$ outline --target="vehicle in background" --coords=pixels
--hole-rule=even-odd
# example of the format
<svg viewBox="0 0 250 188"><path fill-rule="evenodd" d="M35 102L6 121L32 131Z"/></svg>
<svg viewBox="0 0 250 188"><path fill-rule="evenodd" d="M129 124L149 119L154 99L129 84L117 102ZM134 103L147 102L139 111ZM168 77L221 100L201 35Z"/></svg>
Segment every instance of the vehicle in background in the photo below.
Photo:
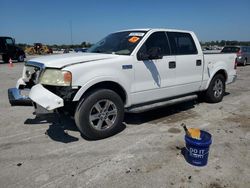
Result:
<svg viewBox="0 0 250 188"><path fill-rule="evenodd" d="M203 46L202 49L202 51L212 50L212 48L207 46Z"/></svg>
<svg viewBox="0 0 250 188"><path fill-rule="evenodd" d="M63 53L65 54L66 53L72 53L76 52L72 49L64 49Z"/></svg>
<svg viewBox="0 0 250 188"><path fill-rule="evenodd" d="M202 50L205 51L216 50L220 50L221 52L222 48L223 47L217 46L202 46Z"/></svg>
<svg viewBox="0 0 250 188"><path fill-rule="evenodd" d="M53 50L47 46L42 44L43 43L34 43L34 46L29 47L28 46L25 50L26 53L30 55L38 54L41 55L48 54L52 54L53 52Z"/></svg>
<svg viewBox="0 0 250 188"><path fill-rule="evenodd" d="M226 46L222 49L221 53L236 53L237 55L237 59L236 57L237 64L242 64L244 66L250 63L250 46Z"/></svg>
<svg viewBox="0 0 250 188"><path fill-rule="evenodd" d="M87 48L75 48L74 51L77 52L86 52L87 50Z"/></svg>
<svg viewBox="0 0 250 188"><path fill-rule="evenodd" d="M0 56L4 62L8 62L10 58L14 60L18 60L19 62L23 62L26 57L25 54L25 52L20 48L15 45L15 40L13 38L9 37L0 37Z"/></svg>

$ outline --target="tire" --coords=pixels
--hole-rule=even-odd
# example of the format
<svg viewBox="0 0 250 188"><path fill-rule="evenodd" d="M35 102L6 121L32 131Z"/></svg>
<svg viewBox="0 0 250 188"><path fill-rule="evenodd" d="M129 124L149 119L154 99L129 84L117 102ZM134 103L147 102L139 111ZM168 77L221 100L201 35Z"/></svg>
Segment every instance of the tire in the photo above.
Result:
<svg viewBox="0 0 250 188"><path fill-rule="evenodd" d="M18 58L18 62L24 62L24 55L19 55Z"/></svg>
<svg viewBox="0 0 250 188"><path fill-rule="evenodd" d="M4 63L8 63L9 62L9 58L8 55L2 55L2 59Z"/></svg>
<svg viewBox="0 0 250 188"><path fill-rule="evenodd" d="M219 74L218 74L214 76L214 77L210 83L210 84L208 88L205 93L206 99L207 102L212 103L216 103L221 102L224 96L225 92L225 77L223 75Z"/></svg>
<svg viewBox="0 0 250 188"><path fill-rule="evenodd" d="M98 139L102 139L113 135L118 132L123 120L124 116L124 105L122 100L120 96L115 92L111 90L107 89L97 89L87 95L81 100L76 109L75 116L75 121L76 125L82 134L88 138L94 140Z"/></svg>

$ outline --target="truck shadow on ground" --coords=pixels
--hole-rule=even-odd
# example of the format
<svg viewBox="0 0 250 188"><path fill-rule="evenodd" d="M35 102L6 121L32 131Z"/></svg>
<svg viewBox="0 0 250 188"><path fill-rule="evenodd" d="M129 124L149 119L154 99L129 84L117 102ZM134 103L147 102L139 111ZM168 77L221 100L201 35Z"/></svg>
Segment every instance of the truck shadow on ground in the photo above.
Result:
<svg viewBox="0 0 250 188"><path fill-rule="evenodd" d="M34 125L49 124L49 128L46 130L45 135L49 136L52 140L59 142L66 143L75 142L79 140L79 138L68 134L68 131L72 131L79 132L79 131L75 124L75 121L71 118L67 116L55 114L56 113L52 113L50 114L46 114L38 116L34 116L36 117L33 119L29 119L31 118L25 120L24 124ZM118 133L123 131L126 127L126 125L122 124L115 134L119 134ZM81 134L82 138L88 141L95 141L92 139L88 139L85 135Z"/></svg>
<svg viewBox="0 0 250 188"><path fill-rule="evenodd" d="M120 133L126 128L126 124L139 126L141 124L150 122L151 123L157 123L163 121L163 119L170 117L177 118L173 116L183 113L181 112L186 112L205 101L199 100L193 100L185 102L169 106L162 106L156 109L155 109L140 113L126 113L125 115L124 122L116 134ZM46 130L45 134L49 136L53 140L59 142L66 143L75 142L79 140L79 138L69 135L67 131L75 131L79 132L78 128L77 128L73 119L65 116L54 114L48 114L41 116L37 116L33 119L29 119L25 120L24 124L36 125L46 124L50 124L48 129ZM81 137L89 141L94 141L89 139L83 135ZM186 118L181 115L180 116L181 120ZM175 121L181 121L178 117ZM191 113L188 114L192 117L194 115ZM227 93L224 95L228 95L231 93Z"/></svg>
<svg viewBox="0 0 250 188"><path fill-rule="evenodd" d="M35 125L48 124L49 122L49 127L46 131L45 134L55 141L65 143L75 142L79 140L79 138L73 136L68 134L68 131L75 131L79 132L78 128L77 128L73 119L65 116L57 116L59 115L52 113L54 114L46 114L41 116L37 116L36 115L34 119L28 118L30 119L25 120L24 124ZM177 113L194 108L195 101L190 101L188 102L172 106L157 108L159 109L151 110L146 112L133 114L131 113L126 113L125 115L124 122L120 128L115 134L117 134L121 132L125 129L126 129L126 124L135 125L137 125L159 119L159 122L161 118L170 116ZM86 140L91 141L92 141L83 135L80 136Z"/></svg>
<svg viewBox="0 0 250 188"><path fill-rule="evenodd" d="M175 114L177 114L181 112L189 110L195 107L195 105L199 102L196 100L192 100L190 101L189 101L173 105L169 106L163 106L156 109L151 110L139 113L127 113L124 120L127 124L138 125L143 124L141 123L153 122L157 123L157 122L162 120L162 118L166 117L166 118Z"/></svg>
<svg viewBox="0 0 250 188"><path fill-rule="evenodd" d="M46 114L39 116L35 116L35 118L33 119L28 118L30 119L25 120L24 124L36 125L40 124L50 124L48 129L46 130L45 134L55 141L65 143L75 142L79 140L79 138L69 135L67 131L78 131L77 127L75 125L74 121L70 118L69 118L62 116L58 116L57 114L51 113L53 114Z"/></svg>

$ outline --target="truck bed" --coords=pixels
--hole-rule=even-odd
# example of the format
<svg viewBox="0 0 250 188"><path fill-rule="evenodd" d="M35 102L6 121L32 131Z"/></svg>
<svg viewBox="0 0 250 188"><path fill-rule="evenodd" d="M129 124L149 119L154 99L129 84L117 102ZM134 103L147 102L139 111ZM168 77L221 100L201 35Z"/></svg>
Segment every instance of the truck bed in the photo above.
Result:
<svg viewBox="0 0 250 188"><path fill-rule="evenodd" d="M208 81L209 80L214 76L213 73L217 72L217 69L225 70L226 76L226 82L229 83L231 82L233 78L236 74L235 66L236 54L234 53L227 54L223 53L204 53L204 63L205 61L204 68L203 83ZM202 86L205 90L207 86L204 87L204 85Z"/></svg>

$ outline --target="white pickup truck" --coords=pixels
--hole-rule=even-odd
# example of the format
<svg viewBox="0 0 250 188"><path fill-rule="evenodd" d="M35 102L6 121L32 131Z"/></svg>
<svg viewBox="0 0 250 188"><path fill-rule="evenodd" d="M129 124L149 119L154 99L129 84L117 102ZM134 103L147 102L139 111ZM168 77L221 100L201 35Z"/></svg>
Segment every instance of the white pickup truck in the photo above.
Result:
<svg viewBox="0 0 250 188"><path fill-rule="evenodd" d="M60 55L54 55L36 58L29 61L25 64L22 77L17 82L16 87L8 90L8 94L11 105L33 105L38 112L41 108L50 111L55 111L66 112L75 118L76 125L82 134L91 139L101 139L112 135L116 132L123 121L124 111L159 102L173 100L194 94L200 94L204 95L208 102L214 103L222 101L225 91L225 85L234 82L236 78L236 54L203 54L199 41L193 32L188 31L164 29L135 29L116 32L109 35L90 48L87 53L80 53ZM23 91L30 90L28 95L22 95Z"/></svg>

